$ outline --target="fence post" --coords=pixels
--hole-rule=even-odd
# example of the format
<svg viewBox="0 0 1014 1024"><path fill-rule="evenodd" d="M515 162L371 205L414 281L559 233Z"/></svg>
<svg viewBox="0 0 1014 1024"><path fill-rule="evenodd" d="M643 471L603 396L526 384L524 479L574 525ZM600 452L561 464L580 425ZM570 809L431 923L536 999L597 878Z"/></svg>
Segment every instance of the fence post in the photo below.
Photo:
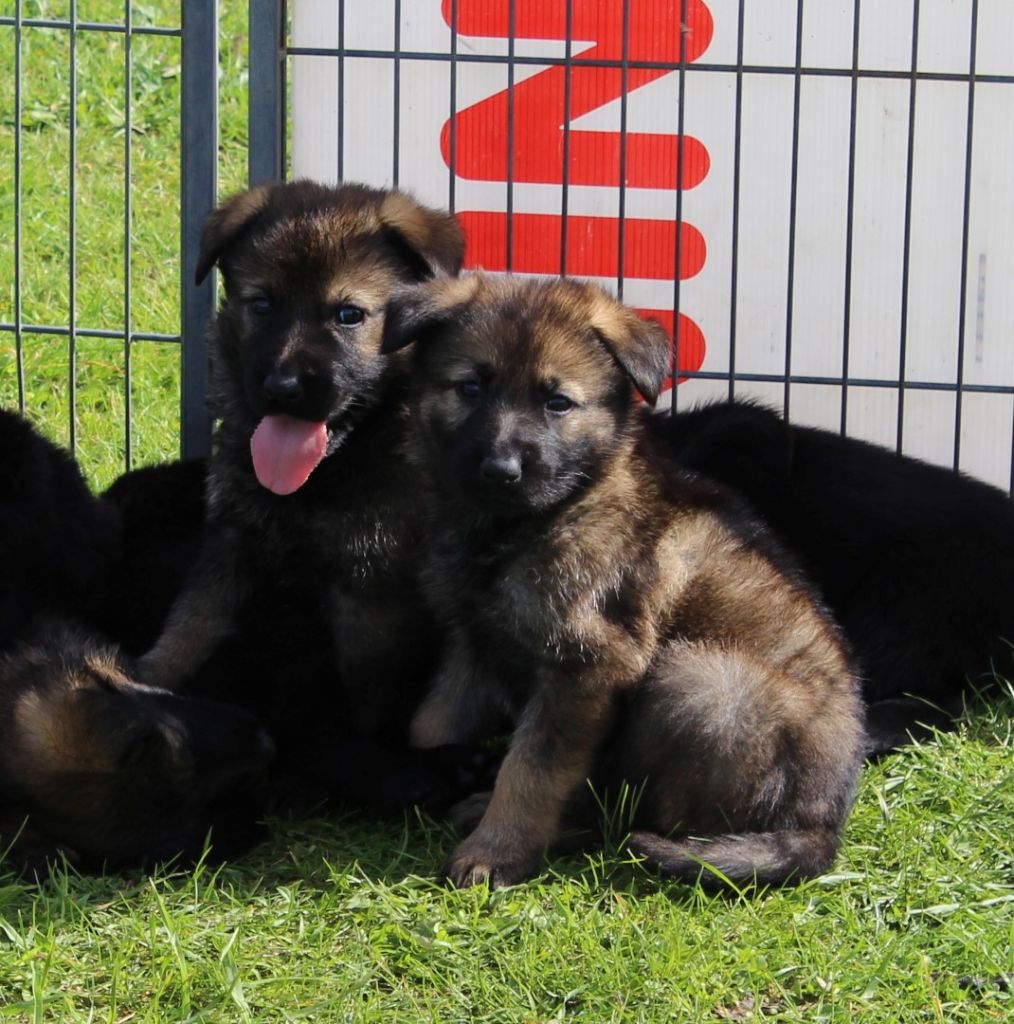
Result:
<svg viewBox="0 0 1014 1024"><path fill-rule="evenodd" d="M207 408L208 373L207 330L215 311L215 275L213 271L198 287L195 277L203 218L217 200L218 114L218 0L182 0L181 192L182 360L181 400L181 451L184 458L205 455L210 451L211 423Z"/></svg>
<svg viewBox="0 0 1014 1024"><path fill-rule="evenodd" d="M285 95L285 0L249 0L249 33L248 176L250 186L266 181L278 180L284 177L285 143L284 99Z"/></svg>

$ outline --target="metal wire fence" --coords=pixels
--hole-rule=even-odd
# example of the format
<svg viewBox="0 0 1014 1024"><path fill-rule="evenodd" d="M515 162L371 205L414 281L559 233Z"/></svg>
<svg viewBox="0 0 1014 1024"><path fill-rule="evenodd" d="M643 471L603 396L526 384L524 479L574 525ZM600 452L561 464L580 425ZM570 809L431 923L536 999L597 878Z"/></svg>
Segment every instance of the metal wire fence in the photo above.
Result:
<svg viewBox="0 0 1014 1024"><path fill-rule="evenodd" d="M1014 131L1014 6L1003 0L834 0L425 0L249 0L249 180L296 176L397 185L458 213L469 237L468 264L532 274L565 273L597 279L669 327L675 341L673 408L707 397L752 394L776 403L792 418L865 437L1014 486ZM179 5L108 0L0 0L0 57L4 62L0 162L11 174L0 186L0 388L5 404L32 402L25 363L37 340L66 353L56 390L71 447L85 440L78 400L88 345L114 346L126 465L138 458L139 363L148 346L181 353L175 372L182 450L190 455L208 450L204 332L214 304L214 285L192 283L201 219L216 200L219 3L185 0ZM148 148L152 101L168 81L178 141L172 160ZM178 253L183 253L168 303L152 291ZM144 235L160 206L176 211L155 242ZM50 136L62 156L49 165L38 156ZM100 89L93 78L115 64L115 83ZM55 219L38 197L48 189L62 212ZM93 302L91 283L101 276L105 304ZM102 103L117 109L101 122Z"/></svg>
<svg viewBox="0 0 1014 1024"><path fill-rule="evenodd" d="M178 353L170 362L171 387L180 391L179 425L182 452L193 455L207 450L205 325L215 303L213 282L196 287L193 273L202 218L216 199L218 4L209 0L186 0L178 6L97 0L12 0L0 5L0 52L4 66L0 165L3 169L0 325L4 404L60 406L49 413L66 425L58 432L74 451L82 440L81 392L92 376L119 394L89 399L89 413L122 419L124 464L132 466L136 455L135 423L152 398L138 395L136 363L148 345L168 346ZM167 279L173 294L165 296L165 265L181 268ZM169 150L150 141L170 137ZM159 224L156 238L145 228Z"/></svg>

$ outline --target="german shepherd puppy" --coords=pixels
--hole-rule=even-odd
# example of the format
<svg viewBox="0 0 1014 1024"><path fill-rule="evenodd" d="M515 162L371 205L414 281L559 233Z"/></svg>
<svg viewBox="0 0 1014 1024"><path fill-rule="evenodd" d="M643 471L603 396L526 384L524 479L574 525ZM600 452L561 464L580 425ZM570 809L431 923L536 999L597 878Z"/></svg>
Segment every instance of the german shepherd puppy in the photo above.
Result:
<svg viewBox="0 0 1014 1024"><path fill-rule="evenodd" d="M416 341L410 453L428 479L432 530L423 572L424 590L453 637L433 685L411 724L412 741L421 746L466 741L491 730L502 716L515 723L511 744L478 827L453 852L444 870L454 885L507 885L528 877L586 792L585 779L610 792L622 781L642 787L630 848L671 877L696 880L705 861L733 882L785 883L823 872L832 862L853 796L863 745L858 687L836 626L761 527L722 489L673 470L671 454L644 429L634 389L654 403L669 365L670 350L662 327L643 320L595 287L570 281L536 282L475 276L429 284L391 301L383 350L391 352Z"/></svg>
<svg viewBox="0 0 1014 1024"><path fill-rule="evenodd" d="M138 468L124 473L101 494L101 501L116 512L119 522L119 553L111 565L108 596L104 603L99 624L104 634L115 639L123 651L134 658L144 653L155 643L163 631L170 610L200 552L206 519L205 481L207 474L207 459L197 458Z"/></svg>
<svg viewBox="0 0 1014 1024"><path fill-rule="evenodd" d="M714 403L673 416L652 416L651 428L665 440L681 464L728 486L742 496L797 558L843 628L855 652L866 701L871 753L883 753L927 732L925 726L948 727L970 685L980 690L1014 668L1014 503L1006 493L967 476L828 431L791 425L771 410L750 402Z"/></svg>
<svg viewBox="0 0 1014 1024"><path fill-rule="evenodd" d="M459 272L464 238L453 216L421 206L405 194L348 184L334 188L303 181L259 186L224 203L205 221L197 279L219 264L226 292L210 337L213 373L211 405L220 422L207 481L208 526L202 551L156 645L139 660L143 681L244 703L257 711L279 745L279 761L302 770L311 762L352 802L374 802L385 794L399 804L423 797L424 775L415 765L387 788L381 778L395 769L389 749L380 750L374 769L364 768L365 749L353 737L375 738L406 750L406 725L435 653L434 631L413 583L418 530L415 471L399 451L405 419L406 360L383 358L380 349L385 303L396 287ZM351 747L341 752L338 738L352 723ZM231 655L213 660L231 638ZM251 670L237 672L236 656Z"/></svg>
<svg viewBox="0 0 1014 1024"><path fill-rule="evenodd" d="M118 520L115 510L100 503L91 493L71 454L43 437L17 412L0 409L0 652L12 649L40 620L50 616L62 616L93 623L100 615L110 592L110 568L119 553Z"/></svg>
<svg viewBox="0 0 1014 1024"><path fill-rule="evenodd" d="M177 857L192 861L200 856L210 833L214 857L236 855L262 837L259 774L272 757L272 744L250 713L239 708L186 698L132 682L115 649L95 641L82 632L61 626L47 629L43 638L0 658L0 855L20 870L40 873L62 854L78 868L93 869L140 866Z"/></svg>

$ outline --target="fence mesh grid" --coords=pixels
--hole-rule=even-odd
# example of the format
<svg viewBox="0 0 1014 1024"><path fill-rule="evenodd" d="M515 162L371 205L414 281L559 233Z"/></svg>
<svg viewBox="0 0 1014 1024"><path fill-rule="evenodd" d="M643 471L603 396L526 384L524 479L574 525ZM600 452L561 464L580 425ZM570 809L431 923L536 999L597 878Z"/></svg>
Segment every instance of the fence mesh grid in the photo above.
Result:
<svg viewBox="0 0 1014 1024"><path fill-rule="evenodd" d="M401 186L460 213L477 247L471 262L523 273L568 273L600 279L633 305L656 314L675 334L679 387L671 390L673 409L700 397L752 394L780 404L788 416L875 440L1014 485L1014 309L1010 294L1014 246L1005 228L1014 200L1014 14L1004 0L909 0L893 5L817 0L545 0L326 0L250 3L251 167L285 167L280 148L289 133L292 173ZM0 0L0 55L10 70L1 95L0 164L6 168L0 249L0 402L45 413L61 441L87 448L95 415L122 419L119 466L166 456L145 442L151 396L166 392L190 452L206 447L204 325L215 293L178 283L180 236L192 262L200 216L214 203L216 3L150 4L103 0ZM187 24L207 37L194 67L204 76L187 91L182 70ZM545 135L531 97L556 88L557 135ZM169 118L179 143L169 164L148 145ZM188 131L201 185L184 200ZM869 267L879 245L892 261L887 285ZM938 164L953 175L943 202L932 192ZM475 135L488 126L494 152L477 153ZM710 45L698 46L704 24L715 27ZM826 338L814 346L814 309ZM656 122L643 127L649 93ZM817 195L822 175L838 192ZM264 129L265 109L280 123Z"/></svg>
<svg viewBox="0 0 1014 1024"><path fill-rule="evenodd" d="M79 17L79 4L32 4L19 1L0 16L0 41L11 58L12 78L4 120L10 127L9 250L3 254L10 277L0 318L5 404L13 401L24 412L30 383L26 378L26 357L34 357L33 340L51 353L43 368L33 365L31 372L47 378L48 386L35 389L35 401L64 405L66 440L72 450L78 447L81 415L77 404L82 376L95 364L114 358L107 343L118 342L117 373L119 386L126 466L134 462L132 362L137 342L180 343L179 329L157 330L150 319L135 314L132 186L137 133L146 129L134 116L145 83L134 80L135 47L154 41L162 42L170 67L178 70L181 27L135 21L131 3L119 4L119 17L100 20ZM61 211L63 231L48 250L50 225L39 223L55 206ZM55 347L63 348L65 377L60 381ZM154 257L149 247L143 246L142 263ZM55 193L62 193L62 203L50 203ZM102 99L95 95L100 87L109 90ZM102 13L112 13L113 4L104 4ZM101 85L88 76L102 77Z"/></svg>
<svg viewBox="0 0 1014 1024"><path fill-rule="evenodd" d="M217 140L205 128L216 121L217 0L184 0L183 4L121 0L0 0L0 280L0 405L27 413L46 433L75 452L93 483L101 486L135 463L158 461L180 453L180 440L194 452L208 447L204 399L187 380L187 364L203 365L203 320L210 313L206 295L197 317L194 285L181 280L181 234L214 203L214 174L199 181L194 169L214 165ZM184 103L188 91L203 102Z"/></svg>

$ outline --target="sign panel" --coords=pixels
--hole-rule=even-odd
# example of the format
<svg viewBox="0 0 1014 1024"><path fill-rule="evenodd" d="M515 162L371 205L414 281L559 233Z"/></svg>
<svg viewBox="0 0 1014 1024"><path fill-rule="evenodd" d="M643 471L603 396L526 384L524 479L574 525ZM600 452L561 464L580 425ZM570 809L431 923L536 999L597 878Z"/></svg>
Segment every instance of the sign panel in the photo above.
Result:
<svg viewBox="0 0 1014 1024"><path fill-rule="evenodd" d="M973 0L907 0L854 7L854 0L769 0L743 3L725 0L294 0L291 44L292 176L401 186L426 202L455 209L468 235L467 265L525 274L568 274L595 279L675 333L678 387L665 398L679 406L730 393L755 395L785 409L792 420L840 429L1011 487L1014 362L1014 5L1002 0Z"/></svg>

